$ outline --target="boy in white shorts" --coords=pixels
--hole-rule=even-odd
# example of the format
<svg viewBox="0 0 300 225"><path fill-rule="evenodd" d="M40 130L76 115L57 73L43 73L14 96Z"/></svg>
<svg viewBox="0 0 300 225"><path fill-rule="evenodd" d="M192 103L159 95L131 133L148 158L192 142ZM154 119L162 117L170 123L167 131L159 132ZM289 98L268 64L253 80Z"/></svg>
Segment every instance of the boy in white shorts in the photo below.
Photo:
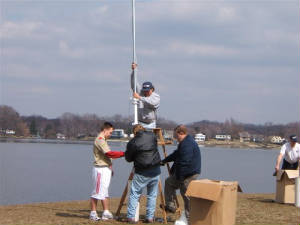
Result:
<svg viewBox="0 0 300 225"><path fill-rule="evenodd" d="M106 220L113 219L113 216L109 209L108 191L112 174L112 158L119 158L124 156L124 152L120 151L111 151L106 141L111 135L114 128L112 124L106 121L101 128L101 130L94 142L93 150L94 154L93 180L93 190L91 195L90 202L91 206L90 219L96 221L100 220L96 211L98 199L99 201L100 199L103 207L103 213L101 219Z"/></svg>

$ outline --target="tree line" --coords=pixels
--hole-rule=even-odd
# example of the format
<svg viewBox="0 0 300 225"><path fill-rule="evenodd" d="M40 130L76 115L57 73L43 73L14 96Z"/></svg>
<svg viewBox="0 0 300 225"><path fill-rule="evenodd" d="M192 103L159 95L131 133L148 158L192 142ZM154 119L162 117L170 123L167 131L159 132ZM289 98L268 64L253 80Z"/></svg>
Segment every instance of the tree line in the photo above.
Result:
<svg viewBox="0 0 300 225"><path fill-rule="evenodd" d="M87 114L81 115L68 112L63 114L59 117L54 119L49 119L40 115L22 116L11 106L4 105L0 105L0 135L4 136L6 135L5 130L14 130L16 136L22 136L26 137L35 136L39 136L43 138L56 138L57 133L65 134L66 138L95 137L98 133L102 124L106 121L112 122L116 128L125 130L128 134L132 133L132 120L133 116L123 116L119 114L111 116L101 116L94 114ZM241 123L231 118L223 122L204 120L187 124L191 134L200 133L204 133L208 139L214 138L216 134L228 134L237 139L240 132L245 131L249 133L249 134L262 135L266 137L274 135L276 136L287 137L292 134L300 135L300 121L286 124L278 124L266 123L262 125L250 124ZM174 121L159 117L157 121L158 127L167 130L173 130L178 124Z"/></svg>
<svg viewBox="0 0 300 225"><path fill-rule="evenodd" d="M226 134L230 135L234 139L238 139L241 132L248 132L250 135L263 136L261 137L279 136L286 139L292 134L296 134L299 138L300 132L300 121L296 122L293 122L285 124L274 124L270 122L261 125L245 123L240 123L232 118L226 120L222 124L222 122L211 121L205 120L188 124L191 129L191 132L199 133L200 132L205 134L208 139L214 138L216 134Z"/></svg>

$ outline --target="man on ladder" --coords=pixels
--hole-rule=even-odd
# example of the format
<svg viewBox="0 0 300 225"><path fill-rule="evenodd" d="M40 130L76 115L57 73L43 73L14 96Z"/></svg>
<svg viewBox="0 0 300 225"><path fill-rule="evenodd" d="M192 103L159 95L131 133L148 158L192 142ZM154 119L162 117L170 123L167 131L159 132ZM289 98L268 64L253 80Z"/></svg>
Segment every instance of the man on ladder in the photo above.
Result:
<svg viewBox="0 0 300 225"><path fill-rule="evenodd" d="M148 129L152 129L156 128L156 119L157 117L156 112L159 106L160 102L160 96L155 91L155 89L151 82L144 82L141 89L140 84L136 83L136 92L134 87L135 75L134 70L136 70L137 66L137 64L133 63L132 65L132 69L133 71L131 75L131 87L133 91L133 97L138 100L138 123L142 125L144 128Z"/></svg>

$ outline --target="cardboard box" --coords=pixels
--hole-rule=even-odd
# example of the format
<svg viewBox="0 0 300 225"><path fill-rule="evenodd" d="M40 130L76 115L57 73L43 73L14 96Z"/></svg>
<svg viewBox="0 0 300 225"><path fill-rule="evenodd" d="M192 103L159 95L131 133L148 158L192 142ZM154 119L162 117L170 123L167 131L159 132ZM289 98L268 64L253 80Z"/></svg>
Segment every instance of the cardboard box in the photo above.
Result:
<svg viewBox="0 0 300 225"><path fill-rule="evenodd" d="M283 203L289 203L294 204L295 202L295 178L298 177L299 177L299 170L280 170L277 172L276 181L276 199L275 197L276 202Z"/></svg>
<svg viewBox="0 0 300 225"><path fill-rule="evenodd" d="M192 181L189 185L187 190L186 195L190 197L191 210L190 211L190 225L234 225L236 216L237 194L237 190L242 191L241 190L237 182L215 181L213 180L204 179L202 180L198 180Z"/></svg>

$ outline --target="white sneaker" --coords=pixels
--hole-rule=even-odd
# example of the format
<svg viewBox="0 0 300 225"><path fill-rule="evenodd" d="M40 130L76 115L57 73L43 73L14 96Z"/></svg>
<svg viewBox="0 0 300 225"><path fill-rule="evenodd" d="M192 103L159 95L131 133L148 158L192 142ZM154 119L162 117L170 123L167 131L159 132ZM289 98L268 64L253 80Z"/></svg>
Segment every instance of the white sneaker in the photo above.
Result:
<svg viewBox="0 0 300 225"><path fill-rule="evenodd" d="M102 215L102 220L112 220L113 218L113 216L111 212L109 211L104 211Z"/></svg>
<svg viewBox="0 0 300 225"><path fill-rule="evenodd" d="M89 219L93 221L98 221L102 219L100 218L99 218L97 214L90 214Z"/></svg>

